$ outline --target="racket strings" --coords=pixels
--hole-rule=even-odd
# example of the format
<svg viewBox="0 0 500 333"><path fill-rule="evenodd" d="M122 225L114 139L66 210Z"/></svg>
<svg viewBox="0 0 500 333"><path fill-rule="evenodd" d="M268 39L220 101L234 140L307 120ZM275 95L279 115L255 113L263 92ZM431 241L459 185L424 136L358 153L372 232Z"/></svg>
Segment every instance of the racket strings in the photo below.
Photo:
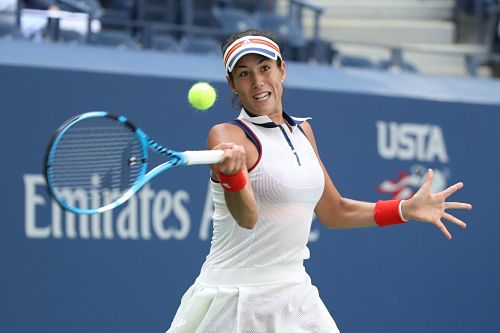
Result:
<svg viewBox="0 0 500 333"><path fill-rule="evenodd" d="M141 143L132 129L109 117L83 119L68 128L55 144L49 162L48 175L56 194L62 196L64 201L75 207L85 209L96 209L112 202L119 197L132 186L143 171L144 153Z"/></svg>

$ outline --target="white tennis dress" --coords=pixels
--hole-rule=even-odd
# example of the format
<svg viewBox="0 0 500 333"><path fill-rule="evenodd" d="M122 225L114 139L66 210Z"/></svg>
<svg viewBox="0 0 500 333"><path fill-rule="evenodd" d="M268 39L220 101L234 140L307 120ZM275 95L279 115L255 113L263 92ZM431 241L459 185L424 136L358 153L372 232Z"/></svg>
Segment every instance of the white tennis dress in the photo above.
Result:
<svg viewBox="0 0 500 333"><path fill-rule="evenodd" d="M327 333L338 332L338 328L319 296L303 266L303 260L310 258L307 243L315 206L322 194L324 186L324 176L316 155L308 139L297 125L306 119L284 116L290 126L274 124L268 116L252 117L243 109L236 122L255 143L260 153L258 162L250 169L249 176L259 211L259 219L254 229L246 229L239 226L232 217L225 204L224 191L219 183L211 182L215 208L213 219L214 227L210 252L195 283L185 293L168 333L234 333L264 333L268 332L287 333Z"/></svg>

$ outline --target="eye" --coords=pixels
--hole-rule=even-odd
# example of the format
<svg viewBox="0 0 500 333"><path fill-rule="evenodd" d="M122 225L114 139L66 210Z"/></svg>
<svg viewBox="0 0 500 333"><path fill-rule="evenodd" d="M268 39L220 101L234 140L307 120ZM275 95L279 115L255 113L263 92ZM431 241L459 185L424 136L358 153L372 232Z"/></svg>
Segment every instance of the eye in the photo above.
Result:
<svg viewBox="0 0 500 333"><path fill-rule="evenodd" d="M266 71L270 70L270 66L268 65L264 65L261 67L261 71L265 72Z"/></svg>
<svg viewBox="0 0 500 333"><path fill-rule="evenodd" d="M246 77L250 75L250 72L248 71L242 71L237 75L240 77Z"/></svg>

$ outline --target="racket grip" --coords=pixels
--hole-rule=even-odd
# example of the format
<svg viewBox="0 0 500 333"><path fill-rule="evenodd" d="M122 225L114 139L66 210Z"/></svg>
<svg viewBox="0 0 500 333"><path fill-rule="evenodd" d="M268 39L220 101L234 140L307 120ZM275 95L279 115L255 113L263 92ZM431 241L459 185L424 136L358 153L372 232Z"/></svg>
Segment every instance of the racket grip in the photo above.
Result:
<svg viewBox="0 0 500 333"><path fill-rule="evenodd" d="M203 150L201 151L184 151L184 155L186 159L186 165L203 164L213 164L218 163L221 159L223 154L223 150Z"/></svg>

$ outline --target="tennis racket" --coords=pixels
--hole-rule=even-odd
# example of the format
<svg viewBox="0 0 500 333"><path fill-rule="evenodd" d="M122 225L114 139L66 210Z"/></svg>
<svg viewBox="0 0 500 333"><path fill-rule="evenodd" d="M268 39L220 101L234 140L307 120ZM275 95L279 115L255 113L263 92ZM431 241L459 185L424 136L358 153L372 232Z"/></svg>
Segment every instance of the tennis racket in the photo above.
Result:
<svg viewBox="0 0 500 333"><path fill-rule="evenodd" d="M46 154L44 172L50 194L64 208L77 214L91 214L100 213L114 208L124 203L154 177L160 173L177 166L201 164L213 164L219 162L223 154L223 150L189 151L179 152L168 149L149 138L141 129L136 127L124 117L110 114L106 112L88 112L71 118L58 129L50 141ZM169 159L148 171L148 150L150 150L165 156Z"/></svg>

